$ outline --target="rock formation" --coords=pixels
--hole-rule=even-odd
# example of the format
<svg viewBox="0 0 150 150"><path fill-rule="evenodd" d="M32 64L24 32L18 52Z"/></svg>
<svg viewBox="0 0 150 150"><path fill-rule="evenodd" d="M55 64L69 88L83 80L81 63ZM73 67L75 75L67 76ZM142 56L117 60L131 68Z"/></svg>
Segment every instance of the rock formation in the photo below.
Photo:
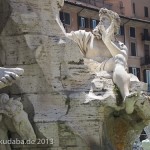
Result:
<svg viewBox="0 0 150 150"><path fill-rule="evenodd" d="M128 74L130 78L130 86L128 89L130 93L137 93L129 100L134 101L133 106L134 109L129 113L122 97L123 96L121 90L113 82L117 83L117 81L112 80L111 75L106 72L96 72L100 63L96 60L83 56L77 44L73 41L67 38L65 31L59 18L59 11L63 4L64 0L35 0L0 0L0 6L2 22L0 25L1 61L2 66L9 67L17 66L23 68L25 72L19 81L15 82L10 88L6 88L3 92L8 92L13 96L21 96L25 111L28 112L30 121L34 124L34 128L38 139L53 139L54 143L40 145L12 145L12 149L16 149L18 148L22 150L29 149L37 149L41 147L44 150L48 149L55 150L110 150L130 150L136 137L149 122L150 115L148 110L150 106L149 101L149 97L143 94L146 92L146 84L138 81L136 77ZM104 40L103 47L106 43L104 36ZM124 70L126 67L125 60L124 62ZM90 68L91 65L95 67Z"/></svg>

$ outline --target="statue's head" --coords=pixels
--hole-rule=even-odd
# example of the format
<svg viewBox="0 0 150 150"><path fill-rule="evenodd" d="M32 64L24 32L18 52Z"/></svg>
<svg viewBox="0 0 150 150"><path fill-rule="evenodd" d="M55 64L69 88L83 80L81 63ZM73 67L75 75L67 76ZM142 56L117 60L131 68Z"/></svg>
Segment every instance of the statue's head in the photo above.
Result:
<svg viewBox="0 0 150 150"><path fill-rule="evenodd" d="M116 13L112 11L105 8L101 8L99 12L100 23L101 21L106 29L110 26L110 25L112 21L114 21L115 31L114 30L115 33L113 34L117 34L119 30L121 20L120 19L119 15Z"/></svg>
<svg viewBox="0 0 150 150"><path fill-rule="evenodd" d="M101 8L99 12L99 16L100 20L99 24L97 25L93 31L93 34L99 39L101 39L101 34L100 25L104 25L105 29L109 29L108 28L113 20L114 24L114 28L115 27L114 31L114 35L115 35L119 32L120 24L121 21L119 15L116 13L112 11L105 8Z"/></svg>
<svg viewBox="0 0 150 150"><path fill-rule="evenodd" d="M22 110L23 112L23 106L21 102L20 103L20 98L19 98L15 100L13 98L9 98L9 95L5 94L0 94L0 102L1 112L3 112L3 114L11 118L13 118L11 117L21 112Z"/></svg>

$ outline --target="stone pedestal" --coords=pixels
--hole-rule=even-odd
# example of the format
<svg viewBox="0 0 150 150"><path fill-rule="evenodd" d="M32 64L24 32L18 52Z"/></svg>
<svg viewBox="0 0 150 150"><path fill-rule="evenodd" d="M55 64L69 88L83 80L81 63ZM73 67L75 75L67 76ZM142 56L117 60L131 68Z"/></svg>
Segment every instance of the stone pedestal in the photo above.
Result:
<svg viewBox="0 0 150 150"><path fill-rule="evenodd" d="M1 18L0 31L0 39L1 65L7 67L13 67L15 66L23 68L25 72L18 82L17 82L10 87L8 87L0 91L5 92L12 96L21 96L24 109L28 114L37 137L37 139L48 139L53 140L49 143L45 144L12 145L12 149L31 150L87 150L124 150L122 149L131 150L135 138L145 126L150 116L150 114L145 115L144 111L148 109L144 103L149 103L146 98L139 97L139 101L136 105L136 109L132 115L128 115L125 113L124 106L121 99L116 98L117 93L114 89L114 85L111 79L106 79L100 76L96 77L90 73L90 71L84 63L84 59L77 45L65 37L63 28L58 16L59 14L59 7L62 1L46 0L0 0L0 14ZM104 96L104 100L91 96L91 89L96 96ZM15 137L18 135L11 133L11 137ZM138 107L145 107L142 112ZM117 105L117 101L121 101L121 105ZM142 83L137 83L140 87L142 87Z"/></svg>

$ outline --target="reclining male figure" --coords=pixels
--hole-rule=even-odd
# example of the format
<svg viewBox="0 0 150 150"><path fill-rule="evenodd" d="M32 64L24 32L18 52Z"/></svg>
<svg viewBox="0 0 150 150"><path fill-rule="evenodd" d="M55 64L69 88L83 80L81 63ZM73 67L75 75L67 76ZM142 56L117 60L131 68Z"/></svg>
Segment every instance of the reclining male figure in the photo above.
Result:
<svg viewBox="0 0 150 150"><path fill-rule="evenodd" d="M130 114L134 111L134 106L137 94L138 93L129 93L130 76L127 72L127 68L128 50L126 46L121 42L116 39L116 34L118 33L120 26L120 18L118 14L110 10L103 8L101 8L99 13L100 21L93 31L93 33L89 32L84 31L86 30L73 31L70 33L66 33L66 36L76 42L78 45L85 58L92 59L99 62L99 71L106 71L110 74L112 74L112 77L113 81L118 87L125 103L126 111L129 115Z"/></svg>

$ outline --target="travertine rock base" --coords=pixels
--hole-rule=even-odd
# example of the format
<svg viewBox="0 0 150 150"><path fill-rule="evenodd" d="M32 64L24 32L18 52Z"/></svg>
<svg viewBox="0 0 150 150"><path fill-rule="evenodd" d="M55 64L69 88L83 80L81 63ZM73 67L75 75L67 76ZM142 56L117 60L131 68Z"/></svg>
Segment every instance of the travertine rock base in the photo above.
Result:
<svg viewBox="0 0 150 150"><path fill-rule="evenodd" d="M52 0L0 0L0 14L1 18L0 29L0 51L1 65L7 67L13 67L15 66L23 68L25 72L18 82L9 88L5 88L3 91L14 96L21 96L24 109L28 114L38 139L53 139L54 143L35 145L12 145L12 150L98 150L130 150L135 138L146 125L146 121L150 119L150 114L145 114L145 111L149 109L147 104L149 100L140 97L136 105L136 109L132 115L127 115L124 109L124 105L117 106L116 103L121 101L121 99L116 99L115 92L113 91L114 85L111 79L102 78L101 76L97 77L91 74L86 65L84 65L84 60L76 44L65 37L63 31L60 27L61 23L58 17L59 12L56 1ZM104 96L103 100L97 99L97 97L93 98L91 91L96 95L93 96ZM140 89L143 83L138 83ZM11 137L17 137L12 132Z"/></svg>

